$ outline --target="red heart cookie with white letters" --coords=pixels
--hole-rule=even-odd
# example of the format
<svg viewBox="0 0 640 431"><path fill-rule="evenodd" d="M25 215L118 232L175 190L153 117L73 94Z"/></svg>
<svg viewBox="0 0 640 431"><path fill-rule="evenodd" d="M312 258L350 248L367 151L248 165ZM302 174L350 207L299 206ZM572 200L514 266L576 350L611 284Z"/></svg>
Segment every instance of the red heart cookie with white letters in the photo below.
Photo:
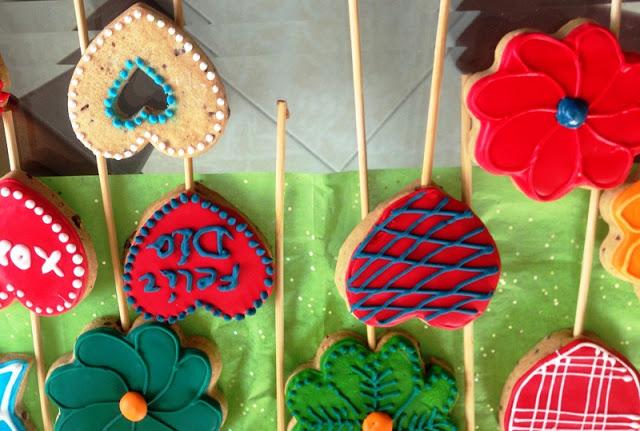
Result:
<svg viewBox="0 0 640 431"><path fill-rule="evenodd" d="M83 231L79 220L57 195L40 182L20 172L15 171L0 179L0 309L5 308L17 299L27 308L38 315L47 316L62 314L79 303L92 287L96 276L96 263L95 254L88 235Z"/></svg>

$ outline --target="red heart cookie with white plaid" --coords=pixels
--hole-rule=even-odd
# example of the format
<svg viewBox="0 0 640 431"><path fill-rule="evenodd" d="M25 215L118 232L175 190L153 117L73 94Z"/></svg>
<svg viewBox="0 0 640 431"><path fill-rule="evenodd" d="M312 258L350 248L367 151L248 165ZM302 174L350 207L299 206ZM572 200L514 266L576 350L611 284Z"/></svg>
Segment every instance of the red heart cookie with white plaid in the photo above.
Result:
<svg viewBox="0 0 640 431"><path fill-rule="evenodd" d="M532 430L536 431L569 430L631 431L640 429L640 376L635 368L625 358L598 342L588 339L578 339L570 341L548 353L549 349L544 347L555 341L553 335L539 345L514 372L517 378L510 378L503 399L504 411L502 417L504 431ZM527 365L537 358L541 358L527 369Z"/></svg>
<svg viewBox="0 0 640 431"><path fill-rule="evenodd" d="M15 171L0 179L0 309L7 307L16 299L33 312L42 316L48 316L62 314L78 304L92 287L96 276L95 254L88 236L81 228L79 217L74 216L57 195L41 183L20 172Z"/></svg>

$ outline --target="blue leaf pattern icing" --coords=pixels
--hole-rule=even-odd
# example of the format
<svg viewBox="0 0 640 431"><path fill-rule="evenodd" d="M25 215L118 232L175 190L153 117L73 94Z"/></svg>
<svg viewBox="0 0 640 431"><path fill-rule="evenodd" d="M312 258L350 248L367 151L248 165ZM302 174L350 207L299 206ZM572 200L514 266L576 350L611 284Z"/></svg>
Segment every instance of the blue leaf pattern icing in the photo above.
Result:
<svg viewBox="0 0 640 431"><path fill-rule="evenodd" d="M0 431L26 431L26 428L20 417L16 414L16 410L19 393L24 382L29 365L27 361L20 359L13 359L5 362L0 362Z"/></svg>

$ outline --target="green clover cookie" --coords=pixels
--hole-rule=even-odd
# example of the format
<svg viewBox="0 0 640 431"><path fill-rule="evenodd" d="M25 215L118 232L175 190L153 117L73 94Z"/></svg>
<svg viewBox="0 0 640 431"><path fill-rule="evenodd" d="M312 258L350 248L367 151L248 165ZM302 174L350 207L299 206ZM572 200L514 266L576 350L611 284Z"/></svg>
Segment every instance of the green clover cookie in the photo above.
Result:
<svg viewBox="0 0 640 431"><path fill-rule="evenodd" d="M207 394L213 385L213 376L211 359L204 351L193 348L182 348L180 338L170 327L155 323L147 323L134 328L126 335L107 327L102 327L85 332L76 340L73 361L54 369L46 380L46 393L61 410L55 425L55 431L95 431L99 430L120 431L218 431L223 421L223 412L220 403Z"/></svg>
<svg viewBox="0 0 640 431"><path fill-rule="evenodd" d="M292 376L287 384L286 399L288 408L294 418L289 429L296 431L318 431L381 430L406 431L428 430L439 431L455 431L456 427L449 418L449 413L456 401L458 393L455 380L438 365L428 365L425 371L419 350L411 340L401 335L394 334L382 340L376 352L372 352L359 341L353 338L344 338L328 347L317 359L319 370L307 368Z"/></svg>

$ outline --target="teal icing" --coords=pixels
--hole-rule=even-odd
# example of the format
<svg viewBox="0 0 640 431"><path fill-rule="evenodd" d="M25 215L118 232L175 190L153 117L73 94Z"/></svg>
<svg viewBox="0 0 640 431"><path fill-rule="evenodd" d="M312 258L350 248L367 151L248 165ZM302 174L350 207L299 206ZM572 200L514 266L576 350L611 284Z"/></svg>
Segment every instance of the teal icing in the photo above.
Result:
<svg viewBox="0 0 640 431"><path fill-rule="evenodd" d="M156 222L182 205L190 203L198 203L202 208L218 214L237 232L247 238L253 238L255 234L247 223L237 223L236 219L227 215L219 206L203 198L197 193L190 194L183 192L156 211L153 216L146 221L134 238L125 259L123 279L125 283L122 290L127 294L127 301L138 312L142 313L146 320L154 319L159 322L167 322L171 324L184 319L189 315L195 312L197 307L202 307L216 317L222 317L226 322L234 319L239 321L244 319L246 315L253 316L268 298L271 291L266 289L260 292L259 297L253 301L253 306L249 308L242 314L229 315L211 304L199 300L195 301L195 306L191 306L181 313L169 316L157 315L147 312L138 304L136 299L131 293L131 287L132 275L133 265L140 250L139 246L151 232ZM270 289L273 285L273 259L265 255L267 251L256 246L254 250L257 256L261 256L261 262L264 267L265 276L263 280L264 286ZM201 290L205 290L215 283L219 274L214 268L196 268L195 271L205 275L196 279L195 286ZM231 274L220 277L229 284L219 286L219 290L226 289L228 291L236 288L239 277L239 266L234 265ZM219 244L223 237L227 236L232 237L230 229L219 226L217 239L218 247L217 254L200 247L206 253L213 253L225 259L228 252ZM154 248L160 257L160 253L165 254L169 246L164 244ZM175 293L170 293L169 303L175 302L176 298ZM175 249L173 242L173 237L171 234L171 253L165 255L168 257ZM200 246L200 237L198 241L196 246Z"/></svg>
<svg viewBox="0 0 640 431"><path fill-rule="evenodd" d="M75 345L73 362L54 368L47 378L45 389L48 396L61 409L55 424L55 431L103 430L116 431L145 431L152 430L175 431L219 431L222 424L222 409L219 403L208 394L213 372L209 356L201 350L181 347L179 336L169 327L156 323L148 323L135 327L126 336L112 328L102 327L87 331L79 337ZM129 391L138 392L147 401L148 413L140 422L130 422L120 413L119 400Z"/></svg>
<svg viewBox="0 0 640 431"><path fill-rule="evenodd" d="M347 279L347 290L353 293L365 293L362 298L350 305L352 312L365 311L367 314L357 315L360 320L367 321L383 310L396 311L392 316L379 322L384 325L391 325L400 320L405 316L420 311L432 311L424 320L429 322L445 314L456 312L464 314L475 315L478 311L462 308L468 303L480 300L488 300L493 296L493 292L476 292L465 288L479 280L495 275L500 271L497 266L474 266L467 265L480 257L495 252L495 246L491 244L474 244L467 241L485 230L484 226L475 229L454 240L432 238L433 235L460 220L474 216L470 210L460 212L443 209L449 201L448 196L443 196L434 209L411 208L414 203L427 194L423 191L414 195L401 207L393 211L390 216L371 230L355 250L352 259L366 259L365 263ZM429 282L451 271L465 271L475 275L461 282L449 289L424 289ZM462 244L475 252L454 263L436 263L431 261L444 249ZM393 287L395 283L416 267L428 269L427 274L410 288L399 288ZM367 251L369 244L379 232L391 233L395 236L379 250L372 252ZM411 259L411 255L419 246L427 241L440 246L419 260ZM390 227L397 218L405 214L413 214L417 216L414 222L405 229L395 230ZM406 268L387 280L382 285L375 281L395 264L406 264ZM416 235L411 232L428 219L433 217L443 218L423 235ZM404 239L414 240L413 244L397 256L389 253L393 246ZM402 299L418 293L426 298L412 305L393 305L400 303ZM464 297L451 306L436 305L439 300L451 297ZM391 293L390 297L381 303L370 300L381 293ZM385 264L373 271L369 270L373 263L385 259ZM362 276L366 276L363 282L357 280Z"/></svg>
<svg viewBox="0 0 640 431"><path fill-rule="evenodd" d="M26 431L25 425L17 412L19 395L29 367L29 363L25 360L21 359L11 359L0 363L0 431Z"/></svg>
<svg viewBox="0 0 640 431"><path fill-rule="evenodd" d="M105 111L105 115L111 120L114 127L127 130L132 130L139 126L146 121L153 125L156 124L164 124L175 115L175 111L177 103L175 95L171 86L165 82L165 79L151 67L140 57L136 57L135 60L126 60L124 67L120 72L107 92L107 96L104 101ZM164 93L167 107L160 113L155 114L144 108L132 118L125 118L120 115L117 109L117 99L123 85L128 81L135 69L141 70L157 85L161 87Z"/></svg>

